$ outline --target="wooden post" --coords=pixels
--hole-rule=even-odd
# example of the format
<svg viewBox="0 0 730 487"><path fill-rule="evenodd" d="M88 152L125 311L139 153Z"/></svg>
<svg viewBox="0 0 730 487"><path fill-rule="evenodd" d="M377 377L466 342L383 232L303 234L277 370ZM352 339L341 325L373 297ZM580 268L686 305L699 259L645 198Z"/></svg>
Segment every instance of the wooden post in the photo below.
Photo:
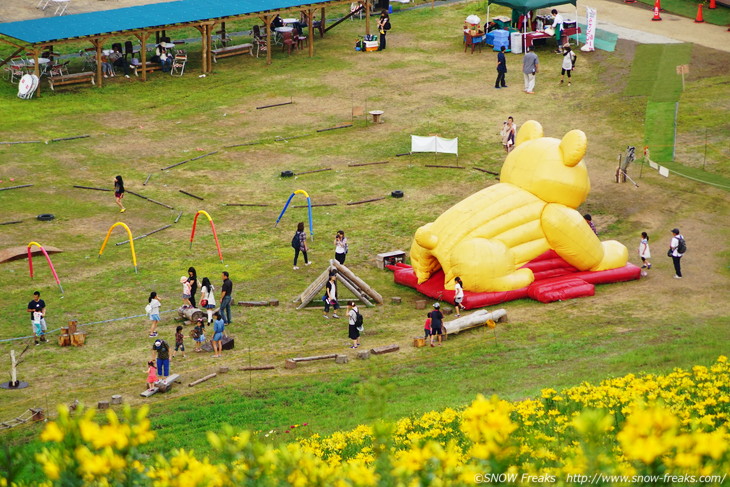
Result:
<svg viewBox="0 0 730 487"><path fill-rule="evenodd" d="M148 31L142 31L142 32L134 35L140 40L141 45L140 52L140 60L142 68L142 81L146 81L146 76L147 72L146 70L147 56L147 51L146 47L147 41L150 35Z"/></svg>
<svg viewBox="0 0 730 487"><path fill-rule="evenodd" d="M101 56L102 44L103 40L99 38L95 38L91 41L95 49L96 69L96 84L100 89L103 85L103 81L101 60Z"/></svg>
<svg viewBox="0 0 730 487"><path fill-rule="evenodd" d="M221 22L221 28L220 32L221 38L221 44L224 48L225 47L227 46L226 35L226 24L225 22Z"/></svg>
<svg viewBox="0 0 730 487"><path fill-rule="evenodd" d="M207 40L208 50L206 51L207 63L207 73L212 73L212 33L215 23L207 25Z"/></svg>
<svg viewBox="0 0 730 487"><path fill-rule="evenodd" d="M37 89L37 93L39 97L40 95L40 73L39 58L39 54L38 49L34 49L33 51L34 65L34 74L38 77L39 81Z"/></svg>
<svg viewBox="0 0 730 487"><path fill-rule="evenodd" d="M321 29L323 33L326 31L326 10L323 6L320 11L320 15Z"/></svg>
<svg viewBox="0 0 730 487"><path fill-rule="evenodd" d="M263 19L265 23L266 34L267 52L267 62L266 60L267 65L271 65L271 53L272 49L271 40L271 29L270 24L271 20L270 16L264 15Z"/></svg>
<svg viewBox="0 0 730 487"><path fill-rule="evenodd" d="M313 57L314 47L314 42L313 19L312 20L313 13L313 9L307 9L308 28L309 42L308 49L309 57Z"/></svg>
<svg viewBox="0 0 730 487"><path fill-rule="evenodd" d="M77 332L77 326L78 324L76 320L70 320L68 323L68 332L69 334L73 334Z"/></svg>

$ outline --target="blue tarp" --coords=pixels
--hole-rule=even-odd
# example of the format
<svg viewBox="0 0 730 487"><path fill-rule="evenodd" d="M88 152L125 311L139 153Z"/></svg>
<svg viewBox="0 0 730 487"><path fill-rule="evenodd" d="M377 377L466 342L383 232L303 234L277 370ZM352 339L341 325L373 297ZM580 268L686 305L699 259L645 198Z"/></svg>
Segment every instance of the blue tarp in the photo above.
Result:
<svg viewBox="0 0 730 487"><path fill-rule="evenodd" d="M181 23L194 22L269 11L284 10L306 5L318 7L330 1L312 2L303 4L301 0L179 0L177 1L64 16L43 18L16 22L0 23L0 34L31 44L40 44L66 39L93 36L109 33L132 30L158 28Z"/></svg>

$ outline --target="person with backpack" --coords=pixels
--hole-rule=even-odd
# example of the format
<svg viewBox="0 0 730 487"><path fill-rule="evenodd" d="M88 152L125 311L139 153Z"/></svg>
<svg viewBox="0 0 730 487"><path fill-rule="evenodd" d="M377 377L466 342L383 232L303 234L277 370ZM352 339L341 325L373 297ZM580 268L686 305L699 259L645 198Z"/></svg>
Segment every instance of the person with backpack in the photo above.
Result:
<svg viewBox="0 0 730 487"><path fill-rule="evenodd" d="M151 292L148 298L148 304L145 308L145 311L149 317L150 321L152 322L149 333L149 337L153 338L158 336L157 329L160 319L160 309L161 305L160 298L158 297L156 292Z"/></svg>
<svg viewBox="0 0 730 487"><path fill-rule="evenodd" d="M299 255L300 251L303 255L305 261L305 265L309 266L313 262L309 262L307 252L309 249L306 242L306 234L304 230L304 223L299 221L296 232L292 239L292 247L295 251L294 258L294 262L293 269L298 271L299 267L297 265Z"/></svg>
<svg viewBox="0 0 730 487"><path fill-rule="evenodd" d="M672 237L670 243L670 248L667 255L672 258L675 271L674 279L682 279L681 264L681 259L684 253L686 253L686 243L678 228L674 228L672 231Z"/></svg>
<svg viewBox="0 0 730 487"><path fill-rule="evenodd" d="M153 352L152 359L156 358L157 374L160 378L167 378L169 375L169 346L163 339L159 339L154 342L152 349Z"/></svg>
<svg viewBox="0 0 730 487"><path fill-rule="evenodd" d="M566 72L568 77L568 86L571 87L571 73L575 66L577 56L572 51L568 43L564 47L561 75L560 85L563 85Z"/></svg>
<svg viewBox="0 0 730 487"><path fill-rule="evenodd" d="M380 41L379 45L378 50L386 50L386 37L387 31L391 30L391 25L388 12L387 10L382 10L378 23L378 28Z"/></svg>
<svg viewBox="0 0 730 487"><path fill-rule="evenodd" d="M440 309L440 303L434 303L433 306L434 310L427 314L427 317L431 319L431 329L430 346L434 348L433 337L438 334L438 345L441 346L442 342L442 338L443 332L442 328L443 322L443 315Z"/></svg>
<svg viewBox="0 0 730 487"><path fill-rule="evenodd" d="M348 243L343 230L339 230L336 235L334 243L335 245L335 258L340 264L344 265L345 263L346 256L349 250Z"/></svg>
<svg viewBox="0 0 730 487"><path fill-rule="evenodd" d="M349 325L348 330L348 336L353 342L351 349L357 349L360 345L360 335L363 330L364 332L363 318L359 311L359 310L354 301L348 301L348 321Z"/></svg>

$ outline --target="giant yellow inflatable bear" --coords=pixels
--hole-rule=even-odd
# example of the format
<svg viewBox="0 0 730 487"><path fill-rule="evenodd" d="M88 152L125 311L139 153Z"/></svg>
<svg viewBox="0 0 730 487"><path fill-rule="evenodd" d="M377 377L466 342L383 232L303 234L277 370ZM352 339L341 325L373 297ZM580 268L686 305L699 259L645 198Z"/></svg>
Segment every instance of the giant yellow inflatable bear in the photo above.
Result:
<svg viewBox="0 0 730 487"><path fill-rule="evenodd" d="M527 121L517 133L515 149L508 155L502 169L500 183L477 192L446 211L433 222L420 227L416 232L410 256L419 284L424 282L441 268L445 274L445 288L453 289L455 277L460 276L467 291L482 292L516 290L530 285L534 279L532 271L521 266L548 250L552 249L567 262L581 271L597 271L623 267L628 261L628 248L616 241L600 242L576 208L585 201L590 189L590 183L584 159L588 140L581 130L571 130L561 139L544 137L542 127L537 121Z"/></svg>

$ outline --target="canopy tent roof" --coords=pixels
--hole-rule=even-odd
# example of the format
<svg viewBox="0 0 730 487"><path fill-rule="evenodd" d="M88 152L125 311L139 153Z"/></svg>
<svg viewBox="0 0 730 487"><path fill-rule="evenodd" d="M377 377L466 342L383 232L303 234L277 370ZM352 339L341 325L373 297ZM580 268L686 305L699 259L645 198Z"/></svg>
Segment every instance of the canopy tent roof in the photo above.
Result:
<svg viewBox="0 0 730 487"><path fill-rule="evenodd" d="M5 23L0 23L0 34L28 44L44 44L59 40L97 36L103 34L153 28L158 27L162 29L166 26L259 13L305 7L316 7L332 4L331 0L305 2L298 0L180 0L176 1L58 17L52 17Z"/></svg>
<svg viewBox="0 0 730 487"><path fill-rule="evenodd" d="M488 4L496 4L508 7L522 14L526 14L529 11L565 4L570 4L577 6L577 0L488 0Z"/></svg>

